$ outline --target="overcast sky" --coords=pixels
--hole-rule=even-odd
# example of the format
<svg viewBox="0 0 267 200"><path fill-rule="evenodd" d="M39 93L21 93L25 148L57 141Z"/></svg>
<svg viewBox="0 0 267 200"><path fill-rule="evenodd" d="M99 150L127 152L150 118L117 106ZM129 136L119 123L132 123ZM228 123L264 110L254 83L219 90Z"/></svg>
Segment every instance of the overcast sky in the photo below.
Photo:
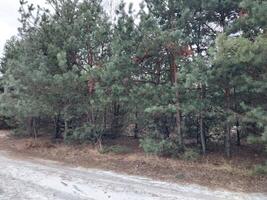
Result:
<svg viewBox="0 0 267 200"><path fill-rule="evenodd" d="M19 17L18 10L20 5L19 4L19 0L0 0L0 56L2 56L3 48L6 41L7 40L12 36L17 34L17 29L19 25L18 19ZM30 2L44 6L45 4L45 0L27 0Z"/></svg>
<svg viewBox="0 0 267 200"><path fill-rule="evenodd" d="M4 45L6 41L7 40L12 36L17 34L17 29L19 25L18 19L19 17L18 11L19 7L19 0L0 0L0 57L2 56L3 50ZM28 2L29 2L43 6L45 6L45 0L28 0ZM141 0L125 0L129 2L134 2L137 4Z"/></svg>

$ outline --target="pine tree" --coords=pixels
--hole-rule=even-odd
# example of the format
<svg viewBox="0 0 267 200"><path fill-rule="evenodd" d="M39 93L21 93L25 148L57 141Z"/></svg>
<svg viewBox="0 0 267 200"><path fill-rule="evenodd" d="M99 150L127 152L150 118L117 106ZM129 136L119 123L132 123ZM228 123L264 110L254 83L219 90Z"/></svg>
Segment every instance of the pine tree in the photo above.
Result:
<svg viewBox="0 0 267 200"><path fill-rule="evenodd" d="M95 67L101 67L108 57L109 51L109 38L110 26L99 1L90 2L86 1L80 2L68 0L63 2L59 1L49 1L50 5L55 9L53 15L47 10L39 8L35 17L34 11L35 9L33 5L28 5L22 0L20 9L22 26L20 29L20 50L18 58L13 59L13 63L8 66L8 69L4 76L7 85L13 88L12 93L17 93L16 98L10 97L17 103L16 108L23 113L22 115L26 118L34 119L40 116L44 117L48 117L55 122L55 138L61 137L59 124L62 120L66 123L74 121L90 111L88 104L89 100L89 96L87 90L87 81L89 77L88 73L90 68ZM11 96L13 94L6 94Z"/></svg>
<svg viewBox="0 0 267 200"><path fill-rule="evenodd" d="M53 123L54 129L54 137L81 141L90 140L101 144L103 135L118 136L131 126L136 138L140 132L156 138L156 142L160 139L161 145L166 145L174 155L185 146L184 139L195 137L199 140L203 154L207 153L209 139L215 131L224 139L226 154L230 157L232 141L231 134L236 128L237 144L241 144L243 130L250 129L248 135L255 137L261 142L266 142L266 51L266 1L232 0L192 0L188 1L176 0L145 0L138 13L134 13L132 7L126 8L126 3L121 3L116 13L116 20L109 20L101 5L101 1L55 0L48 0L51 10L30 5L21 0L19 38L13 38L7 43L4 56L1 60L1 87L6 89L1 95L1 113L15 119L18 126L33 136L37 136L40 122ZM242 127L242 134L238 128Z"/></svg>

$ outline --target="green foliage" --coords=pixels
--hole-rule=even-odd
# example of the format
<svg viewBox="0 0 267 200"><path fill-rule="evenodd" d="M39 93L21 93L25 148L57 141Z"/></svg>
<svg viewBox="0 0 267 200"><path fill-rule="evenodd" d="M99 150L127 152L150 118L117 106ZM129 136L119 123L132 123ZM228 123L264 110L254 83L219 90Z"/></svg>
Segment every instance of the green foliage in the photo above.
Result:
<svg viewBox="0 0 267 200"><path fill-rule="evenodd" d="M199 152L194 149L186 149L182 155L182 157L181 155L182 159L189 161L194 161L198 160L200 155Z"/></svg>
<svg viewBox="0 0 267 200"><path fill-rule="evenodd" d="M11 38L6 44L0 68L2 74L0 82L0 115L10 119L15 126L33 135L31 130L38 130L39 125L33 122L40 120L44 127L54 126L54 137L63 138L67 141L86 142L100 142L104 131L115 135L120 134L130 127L134 127L135 134L147 134L140 144L146 153L164 156L177 156L184 144L184 138L196 138L199 134L203 137L210 136L215 130L219 138L223 138L230 154L230 131L237 124L245 130L251 123L256 129L243 135L258 139L254 142L267 143L267 130L266 109L267 95L266 79L267 75L266 2L253 0L220 1L210 0L205 1L193 0L188 1L180 0L163 1L145 0L138 13L134 13L131 6L128 10L123 2L117 10L117 19L111 23L102 6L100 0L92 1L55 0L47 2L51 5L49 10L28 5L26 1L21 1L19 36ZM184 154L185 159L195 159L196 153L190 150ZM205 154L206 143L212 138L201 138L202 150ZM157 133L155 138L151 138L155 132Z"/></svg>
<svg viewBox="0 0 267 200"><path fill-rule="evenodd" d="M267 173L267 161L265 165L259 165L255 166L253 171L252 174L255 175L265 175L266 177Z"/></svg>
<svg viewBox="0 0 267 200"><path fill-rule="evenodd" d="M251 144L259 144L264 142L261 137L249 136L247 139L248 143Z"/></svg>
<svg viewBox="0 0 267 200"><path fill-rule="evenodd" d="M127 154L132 152L132 149L126 146L116 145L112 146L104 146L102 150L100 150L100 153L105 154L109 153L120 154Z"/></svg>
<svg viewBox="0 0 267 200"><path fill-rule="evenodd" d="M5 116L0 116L0 129L8 129L12 127L9 125L13 125L14 127L15 123L14 122L10 122L10 119Z"/></svg>
<svg viewBox="0 0 267 200"><path fill-rule="evenodd" d="M185 175L181 173L177 173L179 174L176 174L175 178L179 180L181 180L185 178Z"/></svg>
<svg viewBox="0 0 267 200"><path fill-rule="evenodd" d="M84 125L73 130L69 130L65 135L64 139L66 143L71 143L76 142L81 143L85 143L89 142L90 143L94 143L98 142L99 138L101 138L104 133L104 131L102 128L85 124L86 125Z"/></svg>
<svg viewBox="0 0 267 200"><path fill-rule="evenodd" d="M147 137L147 138L140 139L140 147L142 147L145 153L148 154L157 154L158 148L158 144L155 139Z"/></svg>
<svg viewBox="0 0 267 200"><path fill-rule="evenodd" d="M28 131L26 126L18 126L17 128L13 128L11 131L11 135L18 138L29 137L31 136L30 132Z"/></svg>
<svg viewBox="0 0 267 200"><path fill-rule="evenodd" d="M151 154L161 156L174 156L176 157L181 150L181 148L179 148L179 146L172 141L168 140L159 140L154 138L148 137L146 138L140 139L140 145L143 149L146 154Z"/></svg>

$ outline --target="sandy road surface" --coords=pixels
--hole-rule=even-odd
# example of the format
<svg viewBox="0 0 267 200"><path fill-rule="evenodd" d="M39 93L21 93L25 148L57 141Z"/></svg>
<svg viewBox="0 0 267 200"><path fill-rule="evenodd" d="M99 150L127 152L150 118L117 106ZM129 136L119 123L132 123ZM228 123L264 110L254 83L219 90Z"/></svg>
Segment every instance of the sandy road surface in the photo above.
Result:
<svg viewBox="0 0 267 200"><path fill-rule="evenodd" d="M20 160L10 157L4 152L0 152L0 200L89 200L242 200L267 200L267 196L260 194L250 194L234 193L223 191L217 191L198 186L188 185L180 185L160 182L145 178L123 175L105 171L91 169L75 168L67 167L55 162L40 160L31 160L33 161Z"/></svg>

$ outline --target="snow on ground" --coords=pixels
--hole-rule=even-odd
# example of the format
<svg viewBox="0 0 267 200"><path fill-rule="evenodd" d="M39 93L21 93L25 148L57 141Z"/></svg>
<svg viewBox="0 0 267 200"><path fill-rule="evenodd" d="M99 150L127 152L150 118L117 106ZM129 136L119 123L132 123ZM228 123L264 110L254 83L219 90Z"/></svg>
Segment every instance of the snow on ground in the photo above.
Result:
<svg viewBox="0 0 267 200"><path fill-rule="evenodd" d="M89 200L267 200L267 197L262 194L253 194L235 193L224 191L218 191L194 185L181 185L161 182L141 177L123 175L110 172L92 169L76 168L67 167L55 162L39 160L29 161L18 160L10 158L4 152L0 152L0 200Z"/></svg>

